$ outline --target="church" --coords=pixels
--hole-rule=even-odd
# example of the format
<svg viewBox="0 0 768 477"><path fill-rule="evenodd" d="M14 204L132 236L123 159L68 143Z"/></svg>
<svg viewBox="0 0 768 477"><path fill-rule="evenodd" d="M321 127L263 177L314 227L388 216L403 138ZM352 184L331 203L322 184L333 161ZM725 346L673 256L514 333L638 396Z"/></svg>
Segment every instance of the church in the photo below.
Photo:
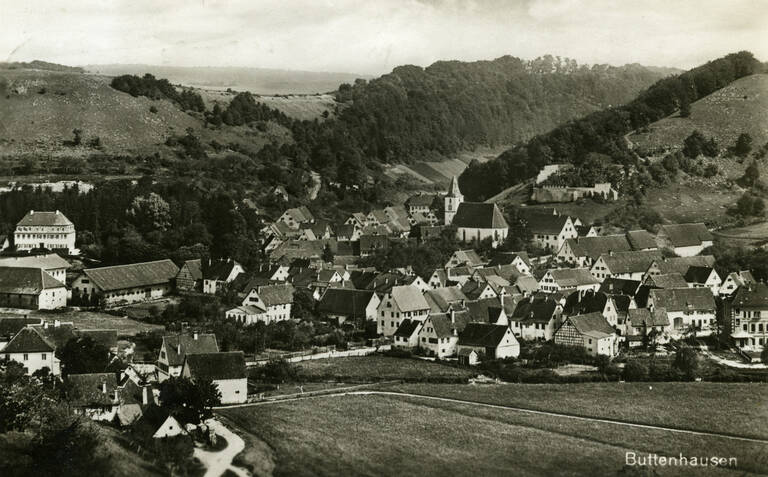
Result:
<svg viewBox="0 0 768 477"><path fill-rule="evenodd" d="M457 229L457 239L464 242L481 241L487 238L491 238L495 246L504 241L508 234L508 225L501 211L495 203L475 202L465 202L460 190L455 175L451 181L448 191L444 199L444 225L454 225Z"/></svg>

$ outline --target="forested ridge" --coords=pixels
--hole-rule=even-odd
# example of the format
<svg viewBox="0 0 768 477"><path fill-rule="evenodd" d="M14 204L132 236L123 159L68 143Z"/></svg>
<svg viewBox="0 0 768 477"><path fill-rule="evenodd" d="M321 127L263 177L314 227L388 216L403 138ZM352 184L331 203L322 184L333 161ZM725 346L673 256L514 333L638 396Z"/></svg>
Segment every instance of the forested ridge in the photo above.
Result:
<svg viewBox="0 0 768 477"><path fill-rule="evenodd" d="M750 52L741 51L710 62L681 74L662 79L640 93L637 98L623 105L592 113L583 118L570 121L546 133L538 135L525 144L511 148L492 161L482 164L473 162L459 179L462 190L471 200L483 200L496 194L504 189L533 177L542 166L549 163L572 163L579 167L596 153L608 157L612 162L626 167L638 165L639 158L630 150L624 138L627 133L650 124L679 110L685 110L690 103L708 95L742 77L765 71L765 65L756 60Z"/></svg>

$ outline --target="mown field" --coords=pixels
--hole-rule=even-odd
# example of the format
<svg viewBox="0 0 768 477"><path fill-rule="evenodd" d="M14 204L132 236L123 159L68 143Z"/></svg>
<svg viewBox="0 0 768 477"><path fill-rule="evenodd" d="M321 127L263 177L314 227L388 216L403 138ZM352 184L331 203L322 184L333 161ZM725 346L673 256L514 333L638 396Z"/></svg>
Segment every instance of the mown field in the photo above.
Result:
<svg viewBox="0 0 768 477"><path fill-rule="evenodd" d="M299 377L299 381L321 381L325 380L343 382L375 382L396 380L415 381L424 381L429 380L438 382L453 381L460 382L465 381L476 374L469 370L423 360L398 358L376 355L371 356L324 359L304 361L297 363Z"/></svg>
<svg viewBox="0 0 768 477"><path fill-rule="evenodd" d="M43 318L47 320L59 320L63 322L72 322L76 328L87 330L90 329L113 329L117 330L119 336L132 336L142 332L156 331L165 329L163 325L157 325L145 323L126 318L105 313L88 311L51 313L49 312L31 311L26 313L32 318Z"/></svg>
<svg viewBox="0 0 768 477"><path fill-rule="evenodd" d="M663 430L628 427L620 424L594 422L411 397L368 395L346 395L223 410L219 412L252 445L239 458L240 464L261 466L268 460L275 475L525 475L616 475L624 468L626 452L649 453L670 456L687 455L736 457L736 468L657 468L658 475L742 475L746 472L763 472L768 470L768 458L763 443L741 442L715 437L675 433ZM653 413L628 397L624 405L640 420ZM708 413L728 413L730 397L738 392L721 394L719 407L707 408ZM592 400L592 409L602 407L602 401L588 394L583 398ZM677 408L687 415L701 412L702 407Z"/></svg>

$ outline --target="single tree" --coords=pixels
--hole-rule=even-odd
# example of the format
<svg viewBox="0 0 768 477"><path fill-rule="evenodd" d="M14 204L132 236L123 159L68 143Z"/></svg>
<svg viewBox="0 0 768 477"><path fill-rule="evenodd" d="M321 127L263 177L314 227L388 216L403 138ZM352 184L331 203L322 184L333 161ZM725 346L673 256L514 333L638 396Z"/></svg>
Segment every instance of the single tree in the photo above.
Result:
<svg viewBox="0 0 768 477"><path fill-rule="evenodd" d="M63 347L56 349L56 355L60 360L63 374L82 374L103 372L108 364L109 354L109 350L105 347L87 336L70 338Z"/></svg>
<svg viewBox="0 0 768 477"><path fill-rule="evenodd" d="M683 374L687 379L692 380L696 377L699 365L698 360L698 355L695 349L690 347L683 347L676 352L673 363L673 367Z"/></svg>
<svg viewBox="0 0 768 477"><path fill-rule="evenodd" d="M736 142L732 149L733 153L739 157L743 158L747 156L752 150L752 145L753 141L751 136L747 133L741 133L738 138Z"/></svg>
<svg viewBox="0 0 768 477"><path fill-rule="evenodd" d="M210 381L198 379L194 381L180 377L169 379L160 384L160 400L161 406L167 409L170 414L183 422L196 424L212 416L212 407L221 404L221 395L217 386Z"/></svg>

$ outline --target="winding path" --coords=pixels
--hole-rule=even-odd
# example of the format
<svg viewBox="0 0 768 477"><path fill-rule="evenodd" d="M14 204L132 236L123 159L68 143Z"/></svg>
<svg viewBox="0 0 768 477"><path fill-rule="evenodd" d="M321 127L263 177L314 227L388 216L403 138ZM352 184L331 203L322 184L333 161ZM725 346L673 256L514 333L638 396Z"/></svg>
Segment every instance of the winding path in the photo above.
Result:
<svg viewBox="0 0 768 477"><path fill-rule="evenodd" d="M244 441L236 434L231 431L225 426L215 419L209 419L205 423L209 428L213 429L216 434L223 437L227 442L227 446L222 450L217 452L213 452L198 448L194 448L194 456L198 458L206 467L206 471L203 477L220 477L225 471L229 470L242 477L248 477L251 475L243 469L232 465L232 461L236 455L240 453L245 447Z"/></svg>
<svg viewBox="0 0 768 477"><path fill-rule="evenodd" d="M401 392L385 391L353 391L302 397L296 397L280 400L264 401L237 405L229 407L243 407L260 406L307 399L328 398L333 397L363 395L371 395L405 397L437 401L512 411L592 422L613 424L633 428L649 429L684 434L721 438L729 440L764 444L768 444L768 439L747 437L731 434L653 425L636 423L616 419L591 417L561 412L547 411L504 405L484 403L459 399Z"/></svg>

